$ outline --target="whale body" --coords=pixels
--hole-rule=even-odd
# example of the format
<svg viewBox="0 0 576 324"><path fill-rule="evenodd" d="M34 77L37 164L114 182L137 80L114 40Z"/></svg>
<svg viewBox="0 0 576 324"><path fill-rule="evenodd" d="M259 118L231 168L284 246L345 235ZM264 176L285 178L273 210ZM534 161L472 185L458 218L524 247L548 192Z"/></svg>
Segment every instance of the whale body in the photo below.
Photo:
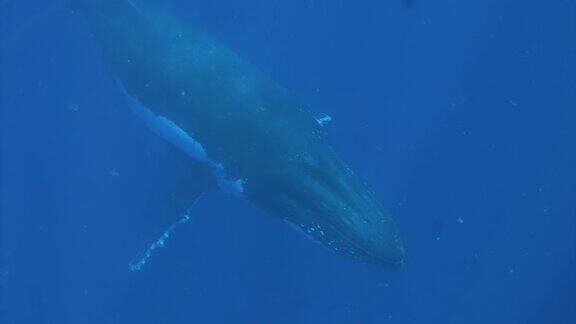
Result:
<svg viewBox="0 0 576 324"><path fill-rule="evenodd" d="M207 184L202 190L207 190L212 184L246 199L258 207L297 226L308 235L333 251L379 266L399 267L404 260L404 250L394 222L373 194L355 174L335 153L327 142L325 128L320 125L328 119L317 120L305 107L291 97L288 91L244 61L235 53L206 33L180 21L148 3L125 0L75 0L75 6L88 21L106 64L110 68L137 115L159 136L175 147L206 174Z"/></svg>

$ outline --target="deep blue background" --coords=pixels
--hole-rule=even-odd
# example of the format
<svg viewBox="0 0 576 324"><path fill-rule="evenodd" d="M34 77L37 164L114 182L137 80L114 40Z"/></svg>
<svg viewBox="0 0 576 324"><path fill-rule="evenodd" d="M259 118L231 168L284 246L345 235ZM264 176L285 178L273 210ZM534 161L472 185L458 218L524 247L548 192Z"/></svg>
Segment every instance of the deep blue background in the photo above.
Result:
<svg viewBox="0 0 576 324"><path fill-rule="evenodd" d="M381 270L335 255L247 203L218 192L210 192L195 206L192 224L180 228L168 245L141 274L129 272L127 264L144 247L140 236L148 220L162 213L161 199L186 171L180 160L132 116L101 59L84 20L60 8L59 1L5 0L0 1L1 44L0 275L0 323L535 323L576 324L576 2L572 0L533 1L489 0L466 1L388 0L250 0L162 1L168 9L198 24L272 76L315 111L330 114L335 120L328 126L331 140L346 160L370 183L397 219L407 250L406 266L399 271Z"/></svg>

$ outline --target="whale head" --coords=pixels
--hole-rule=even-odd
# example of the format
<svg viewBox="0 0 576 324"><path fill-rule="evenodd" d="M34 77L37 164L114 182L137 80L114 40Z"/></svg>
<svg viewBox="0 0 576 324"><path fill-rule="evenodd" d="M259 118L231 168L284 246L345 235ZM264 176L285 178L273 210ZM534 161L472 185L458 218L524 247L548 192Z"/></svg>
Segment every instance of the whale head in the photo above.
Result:
<svg viewBox="0 0 576 324"><path fill-rule="evenodd" d="M345 255L374 265L395 268L401 267L404 259L404 249L394 222L375 197L359 179L330 149L305 152L292 159L287 159L283 166L276 165L275 171L246 184L251 185L250 200L271 213L277 214L298 227L306 234L338 254Z"/></svg>

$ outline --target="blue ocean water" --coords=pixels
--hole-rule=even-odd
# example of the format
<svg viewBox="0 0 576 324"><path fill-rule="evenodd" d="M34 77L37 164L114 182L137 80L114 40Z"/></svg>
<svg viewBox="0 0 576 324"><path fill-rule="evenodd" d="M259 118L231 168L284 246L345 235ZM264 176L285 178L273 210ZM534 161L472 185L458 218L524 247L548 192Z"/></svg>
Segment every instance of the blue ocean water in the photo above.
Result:
<svg viewBox="0 0 576 324"><path fill-rule="evenodd" d="M576 41L576 1L377 1L373 0L211 1L157 0L169 11L204 28L281 84L316 113L326 113L334 119L327 126L331 142L344 158L369 184L396 218L406 249L406 262L400 270L381 269L334 254L246 202L213 190L196 203L189 223L178 228L166 245L141 272L131 272L127 264L144 249L141 233L164 209L162 199L187 171L181 160L131 114L103 60L84 20L63 7L62 1L2 0L0 10L0 323L525 323L576 323Z"/></svg>

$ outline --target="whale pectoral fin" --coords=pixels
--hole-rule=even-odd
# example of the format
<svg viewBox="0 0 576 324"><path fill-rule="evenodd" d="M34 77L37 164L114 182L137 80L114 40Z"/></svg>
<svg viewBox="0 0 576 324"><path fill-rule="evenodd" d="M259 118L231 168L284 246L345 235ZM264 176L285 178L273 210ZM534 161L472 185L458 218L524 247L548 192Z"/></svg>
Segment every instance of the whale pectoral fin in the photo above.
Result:
<svg viewBox="0 0 576 324"><path fill-rule="evenodd" d="M315 116L314 116L317 122L320 126L324 126L332 120L332 117L326 114L322 113L323 114L319 114Z"/></svg>
<svg viewBox="0 0 576 324"><path fill-rule="evenodd" d="M146 249L130 262L129 266L132 271L140 271L150 259L157 249L163 247L168 239L173 233L179 225L187 223L191 217L192 209L195 204L203 194L215 186L216 182L213 176L207 167L199 162L188 159L181 151L174 149L176 156L180 157L184 163L188 163L188 174L180 181L165 195L160 200L158 204L160 207L158 212L152 216L150 222L147 227L150 229L143 236L144 244L150 244Z"/></svg>
<svg viewBox="0 0 576 324"><path fill-rule="evenodd" d="M144 251L140 253L128 264L131 271L140 271L148 263L150 259L157 250L165 245L168 239L180 225L187 223L190 219L192 213L191 211L193 207L202 195L206 191L204 187L196 184L184 183L180 183L175 188L165 199L166 210L158 220L154 230L154 236L150 239L146 238L147 244L150 244Z"/></svg>

